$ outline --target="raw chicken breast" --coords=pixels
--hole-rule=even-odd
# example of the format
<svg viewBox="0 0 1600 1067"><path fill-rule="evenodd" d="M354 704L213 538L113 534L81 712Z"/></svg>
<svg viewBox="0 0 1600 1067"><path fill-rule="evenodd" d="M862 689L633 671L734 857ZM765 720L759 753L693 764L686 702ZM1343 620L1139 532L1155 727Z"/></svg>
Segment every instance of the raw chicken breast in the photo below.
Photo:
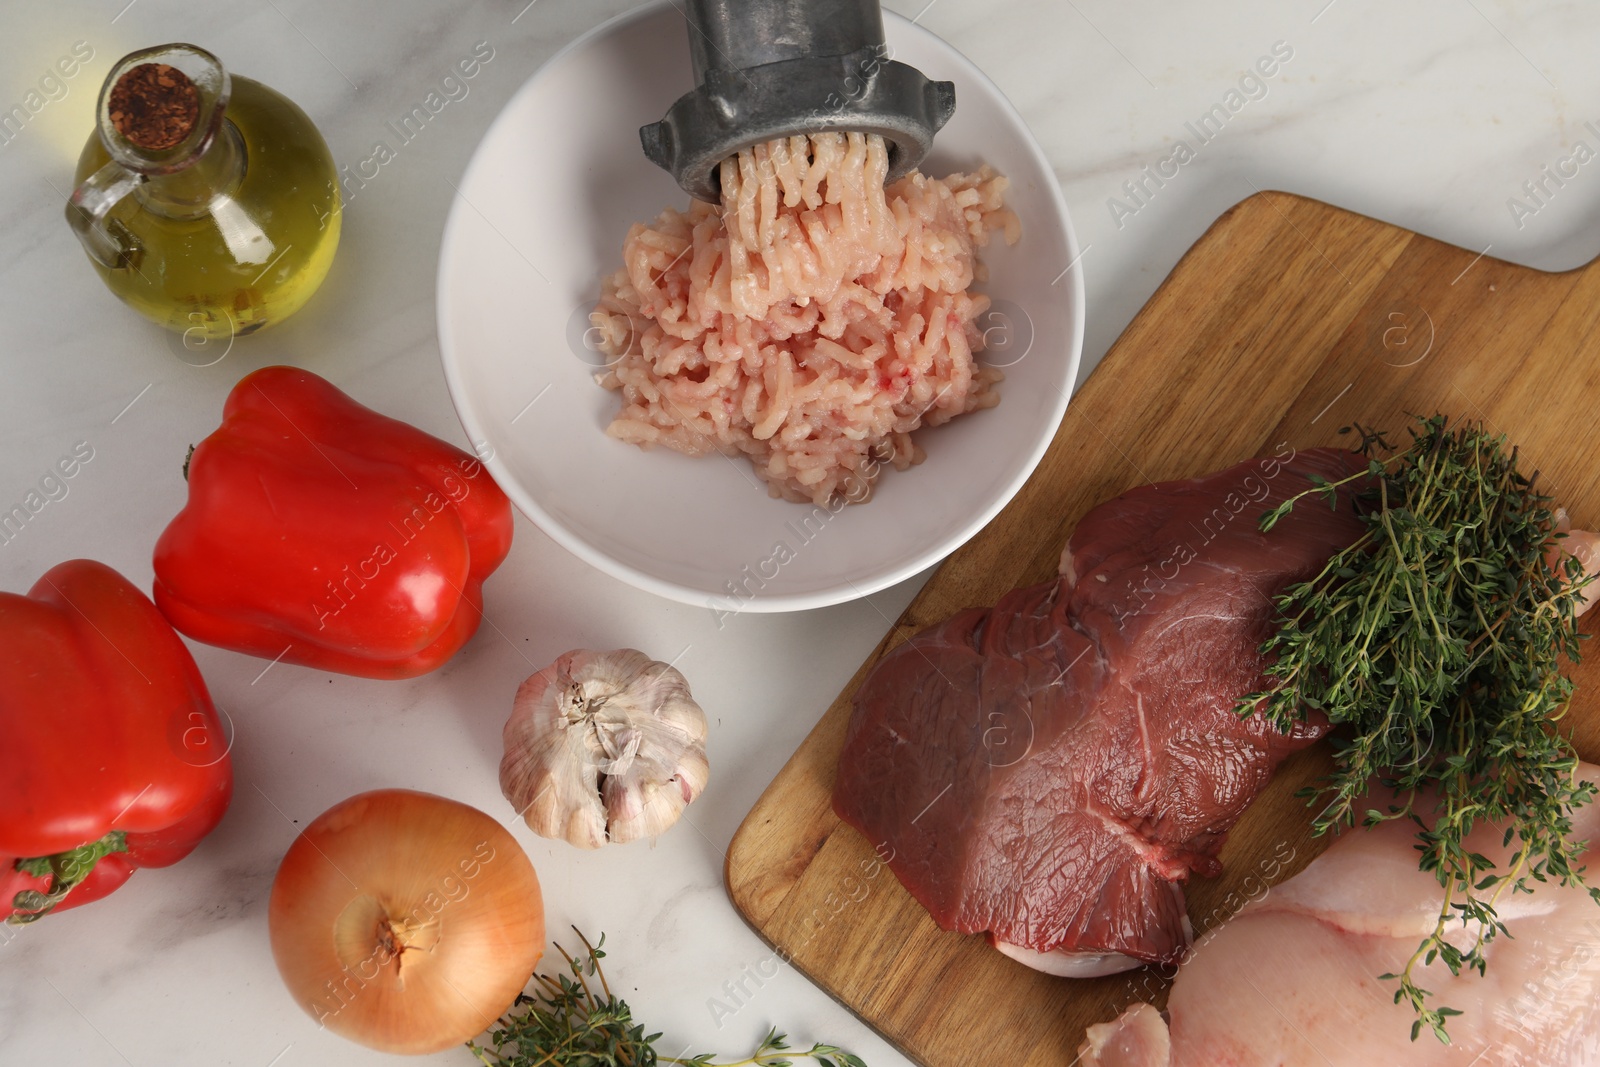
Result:
<svg viewBox="0 0 1600 1067"><path fill-rule="evenodd" d="M1487 948L1487 974L1453 977L1437 960L1417 980L1436 995L1431 1002L1463 1011L1447 1023L1453 1043L1444 1046L1426 1030L1411 1042L1412 1009L1392 1003L1395 983L1376 976L1401 970L1435 919L1444 890L1418 867L1414 824L1388 823L1369 831L1348 831L1298 876L1281 885L1196 944L1178 974L1168 1000L1170 1049L1164 1048L1149 1004L1134 1005L1118 1021L1090 1028L1079 1067L1563 1067L1600 1065L1600 909L1583 888L1538 883L1534 894L1505 895L1496 907L1512 936L1501 936ZM1468 847L1504 864L1503 829L1481 824L1468 839ZM1573 836L1590 842L1600 840L1600 807L1590 803L1574 813ZM1582 763L1580 775L1600 780L1600 767ZM1468 933L1451 938L1465 948Z"/></svg>

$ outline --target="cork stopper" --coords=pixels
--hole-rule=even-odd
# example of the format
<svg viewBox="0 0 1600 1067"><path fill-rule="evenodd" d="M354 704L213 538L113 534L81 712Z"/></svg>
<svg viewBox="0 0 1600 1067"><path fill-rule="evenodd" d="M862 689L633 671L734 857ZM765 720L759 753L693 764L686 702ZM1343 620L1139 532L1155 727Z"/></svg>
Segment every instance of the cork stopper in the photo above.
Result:
<svg viewBox="0 0 1600 1067"><path fill-rule="evenodd" d="M148 151L162 151L180 144L195 128L200 112L200 94L194 82L176 67L161 63L145 63L131 68L120 77L111 90L108 102L109 117L119 134L136 147Z"/></svg>

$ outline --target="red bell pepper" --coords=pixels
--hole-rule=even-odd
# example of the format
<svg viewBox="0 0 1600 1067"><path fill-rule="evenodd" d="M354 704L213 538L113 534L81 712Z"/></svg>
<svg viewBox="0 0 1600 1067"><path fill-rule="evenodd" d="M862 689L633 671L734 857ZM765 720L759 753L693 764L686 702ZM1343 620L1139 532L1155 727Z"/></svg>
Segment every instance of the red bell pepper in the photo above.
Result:
<svg viewBox="0 0 1600 1067"><path fill-rule="evenodd" d="M232 774L228 743L192 655L149 599L115 570L92 560L73 560L49 570L26 596L0 592L0 873L0 916L15 924L103 897L123 884L136 868L166 866L183 859L222 818L232 794Z"/></svg>
<svg viewBox="0 0 1600 1067"><path fill-rule="evenodd" d="M366 677L402 679L431 671L453 656L476 631L482 614L481 584L509 552L514 527L509 501L477 459L409 425L373 412L309 371L271 366L242 378L227 398L221 426L194 449L187 469L189 500L155 545L155 603L178 630L201 641L272 659Z"/></svg>

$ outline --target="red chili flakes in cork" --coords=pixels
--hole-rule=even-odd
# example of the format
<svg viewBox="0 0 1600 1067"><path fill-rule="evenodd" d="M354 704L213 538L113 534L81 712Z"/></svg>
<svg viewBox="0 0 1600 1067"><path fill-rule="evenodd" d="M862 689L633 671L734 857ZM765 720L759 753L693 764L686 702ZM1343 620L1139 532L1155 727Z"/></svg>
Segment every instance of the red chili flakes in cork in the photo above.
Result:
<svg viewBox="0 0 1600 1067"><path fill-rule="evenodd" d="M199 92L190 78L172 65L147 62L132 68L122 75L112 88L108 104L111 120L118 132L136 147L150 151L170 149L184 140L193 131L199 115Z"/></svg>

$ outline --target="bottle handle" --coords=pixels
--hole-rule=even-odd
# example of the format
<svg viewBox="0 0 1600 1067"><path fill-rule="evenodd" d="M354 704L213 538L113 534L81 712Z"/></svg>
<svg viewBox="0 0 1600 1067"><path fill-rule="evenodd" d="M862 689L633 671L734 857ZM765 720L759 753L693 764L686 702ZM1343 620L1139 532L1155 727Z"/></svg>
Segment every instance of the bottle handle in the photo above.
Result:
<svg viewBox="0 0 1600 1067"><path fill-rule="evenodd" d="M113 161L107 163L75 189L65 209L67 221L90 257L105 268L116 270L129 266L134 255L139 249L137 240L120 225L115 232L108 226L111 209L148 179L145 175L132 171Z"/></svg>

